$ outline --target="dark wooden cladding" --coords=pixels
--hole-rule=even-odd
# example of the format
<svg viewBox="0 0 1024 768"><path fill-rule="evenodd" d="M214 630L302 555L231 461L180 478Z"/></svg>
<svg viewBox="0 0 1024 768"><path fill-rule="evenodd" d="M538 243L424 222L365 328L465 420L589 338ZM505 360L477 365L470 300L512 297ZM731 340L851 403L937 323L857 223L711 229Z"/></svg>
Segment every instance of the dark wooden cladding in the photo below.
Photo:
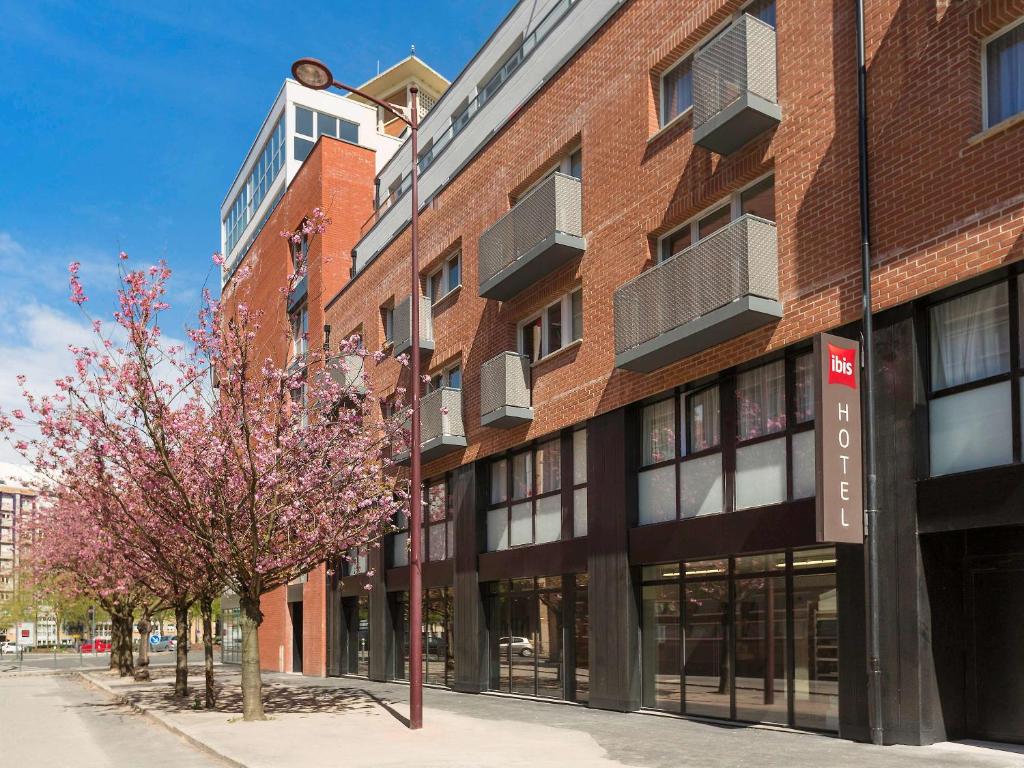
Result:
<svg viewBox="0 0 1024 768"><path fill-rule="evenodd" d="M1024 519L1024 465L1010 465L947 476L926 479L918 483L917 490L919 532L928 533L1021 524Z"/></svg>
<svg viewBox="0 0 1024 768"><path fill-rule="evenodd" d="M637 473L638 451L636 413L631 409L621 409L596 417L588 423L588 574L588 598L590 610L590 707L631 712L641 705L639 581L639 569L629 567L629 529L637 522Z"/></svg>
<svg viewBox="0 0 1024 768"><path fill-rule="evenodd" d="M343 577L339 586L338 591L342 597L354 597L366 593L366 585L370 583L370 578L365 574L354 575Z"/></svg>
<svg viewBox="0 0 1024 768"><path fill-rule="evenodd" d="M368 579L372 587L369 593L369 642L370 648L368 678L372 680L383 681L389 678L389 670L393 670L393 644L390 640L393 634L390 630L392 623L390 612L390 606L384 586L384 573L383 569L384 553L378 546L370 551L368 559L369 568L374 574Z"/></svg>
<svg viewBox="0 0 1024 768"><path fill-rule="evenodd" d="M454 582L455 562L454 558L442 561L425 562L421 566L423 589L451 586ZM385 579L386 590L390 592L397 591L409 591L409 567L403 567L387 569Z"/></svg>
<svg viewBox="0 0 1024 768"><path fill-rule="evenodd" d="M452 472L450 483L450 502L455 528L455 551L453 580L454 586L454 634L455 678L451 688L464 693L476 693L486 690L488 682L487 661L487 628L477 566L477 553L481 551L485 533L486 484L483 480L486 464L476 463L460 467Z"/></svg>
<svg viewBox="0 0 1024 768"><path fill-rule="evenodd" d="M541 576L551 576L569 573L585 572L587 568L587 539L570 539L531 546L481 554L479 558L479 582L488 582L502 579Z"/></svg>
<svg viewBox="0 0 1024 768"><path fill-rule="evenodd" d="M638 565L769 551L815 544L815 504L813 498L787 503L722 514L642 526L629 530L629 554L631 563Z"/></svg>

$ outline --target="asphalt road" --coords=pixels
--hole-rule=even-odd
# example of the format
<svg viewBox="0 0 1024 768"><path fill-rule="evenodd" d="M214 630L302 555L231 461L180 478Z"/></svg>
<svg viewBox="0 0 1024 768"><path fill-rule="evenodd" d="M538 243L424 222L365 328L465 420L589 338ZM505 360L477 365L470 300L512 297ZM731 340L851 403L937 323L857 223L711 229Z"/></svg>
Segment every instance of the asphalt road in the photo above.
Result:
<svg viewBox="0 0 1024 768"><path fill-rule="evenodd" d="M19 655L7 654L0 656L0 677L5 672L23 670L75 670L86 668L107 667L109 663L109 654L105 653L98 654L58 653L55 657L52 653L40 652L24 653L19 660ZM175 654L171 652L151 653L151 665L173 665L175 661ZM188 656L190 665L203 664L203 650L191 649ZM219 650L215 648L215 660L219 660Z"/></svg>
<svg viewBox="0 0 1024 768"><path fill-rule="evenodd" d="M66 768L71 765L86 768L113 766L145 766L149 768L192 768L223 767L224 763L202 752L163 728L113 703L109 697L73 677L60 675L0 675L0 754L5 765L31 766L35 768Z"/></svg>

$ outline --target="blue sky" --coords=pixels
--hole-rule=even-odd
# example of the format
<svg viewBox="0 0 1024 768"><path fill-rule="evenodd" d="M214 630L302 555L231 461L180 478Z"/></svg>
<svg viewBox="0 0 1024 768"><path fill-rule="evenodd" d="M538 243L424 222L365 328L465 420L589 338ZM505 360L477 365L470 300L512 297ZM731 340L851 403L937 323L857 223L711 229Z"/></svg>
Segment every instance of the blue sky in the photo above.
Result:
<svg viewBox="0 0 1024 768"><path fill-rule="evenodd" d="M168 332L176 336L196 311L203 284L218 285L209 257L219 246L218 209L223 196L293 60L305 54L327 60L339 81L362 82L407 55L411 44L426 62L452 80L511 8L514 0L390 0L386 2L204 3L0 2L0 274L0 408L14 405L13 374L23 372L43 385L66 368L66 344L80 334L85 319L67 300L66 264L81 260L83 281L92 298L86 307L98 317L110 308L100 299L114 288L118 250L127 250L134 264L148 264L165 257L174 271ZM0 447L0 461L13 457Z"/></svg>

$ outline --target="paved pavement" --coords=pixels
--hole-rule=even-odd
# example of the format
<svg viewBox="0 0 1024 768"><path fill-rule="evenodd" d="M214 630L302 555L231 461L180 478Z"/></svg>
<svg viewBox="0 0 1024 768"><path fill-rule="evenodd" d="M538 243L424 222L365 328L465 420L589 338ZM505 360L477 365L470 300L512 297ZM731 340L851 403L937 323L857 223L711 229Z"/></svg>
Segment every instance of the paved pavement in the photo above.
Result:
<svg viewBox="0 0 1024 768"><path fill-rule="evenodd" d="M73 676L37 673L0 676L0 760L5 765L38 768L66 768L73 765L85 768L104 768L108 766L145 766L149 768L223 768L225 762L200 751L163 727L114 703L110 697Z"/></svg>
<svg viewBox="0 0 1024 768"><path fill-rule="evenodd" d="M621 768L628 765L649 768L792 768L799 766L838 768L1024 768L1024 749L1003 745L947 744L924 747L875 747L826 736L755 727L736 727L640 713L622 714L496 695L465 695L437 689L425 690L425 730L410 733L405 726L408 686L353 679L324 679L275 674L264 675L268 722L241 723L237 672L229 667L218 669L220 712L195 711L170 699L170 670L150 684L138 684L99 672L88 675L116 694L147 710L154 717L234 761L251 768L344 764L345 768L407 766L412 761L420 768Z"/></svg>

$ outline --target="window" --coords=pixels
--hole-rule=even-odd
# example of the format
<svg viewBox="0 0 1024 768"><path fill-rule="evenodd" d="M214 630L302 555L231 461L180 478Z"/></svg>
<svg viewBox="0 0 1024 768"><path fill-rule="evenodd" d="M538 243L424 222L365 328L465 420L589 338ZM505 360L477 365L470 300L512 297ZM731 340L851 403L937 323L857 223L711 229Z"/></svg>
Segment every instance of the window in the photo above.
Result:
<svg viewBox="0 0 1024 768"><path fill-rule="evenodd" d="M259 209L284 164L285 125L282 117L278 121L262 149L258 159L245 183L239 191L229 210L227 217L224 221L225 235L225 256L229 255L241 239L242 234Z"/></svg>
<svg viewBox="0 0 1024 768"><path fill-rule="evenodd" d="M529 357L531 362L535 362L581 339L583 334L582 288L566 294L543 310L540 314L521 323L519 327L519 353Z"/></svg>
<svg viewBox="0 0 1024 768"><path fill-rule="evenodd" d="M394 315L394 308L392 304L381 306L380 311L381 319L385 342L385 345L393 343L393 339L394 327L393 323Z"/></svg>
<svg viewBox="0 0 1024 768"><path fill-rule="evenodd" d="M718 202L707 211L695 217L663 237L660 242L657 259L662 262L681 252L700 240L709 236L744 215L751 215L771 221L775 221L774 175L770 175L731 195L724 201Z"/></svg>
<svg viewBox="0 0 1024 768"><path fill-rule="evenodd" d="M440 267L428 276L425 282L425 294L430 300L432 304L436 304L453 291L461 286L461 250L446 259Z"/></svg>
<svg viewBox="0 0 1024 768"><path fill-rule="evenodd" d="M1019 20L1013 27L1000 33L984 45L983 56L983 74L984 98L986 106L985 119L985 127L993 126L1011 117L1024 111L1024 20Z"/></svg>
<svg viewBox="0 0 1024 768"><path fill-rule="evenodd" d="M1010 344L1012 321L1010 307L1010 282L1005 280L931 306L928 311L930 331L930 376L929 421L930 469L933 476L1011 463L1014 458L1013 387L1018 386L1013 358L1019 356Z"/></svg>
<svg viewBox="0 0 1024 768"><path fill-rule="evenodd" d="M673 67L662 76L661 83L661 125L665 126L684 113L692 107L693 101L692 56L688 56Z"/></svg>
<svg viewBox="0 0 1024 768"><path fill-rule="evenodd" d="M304 361L308 348L308 304L304 304L290 315L290 322L292 341L292 355L293 361Z"/></svg>
<svg viewBox="0 0 1024 768"><path fill-rule="evenodd" d="M299 161L304 161L312 150L318 137L325 135L353 143L358 143L359 129L358 124L341 118L295 105L295 117L294 158Z"/></svg>
<svg viewBox="0 0 1024 768"><path fill-rule="evenodd" d="M555 541L562 538L563 508L572 518L573 536L586 536L586 430L581 428L542 442L532 447L491 461L489 468L489 504L487 512L487 551L505 550L511 547ZM571 479L566 475L571 465Z"/></svg>
<svg viewBox="0 0 1024 768"><path fill-rule="evenodd" d="M457 362L435 373L430 377L430 381L426 385L425 395L442 388L461 389L461 364Z"/></svg>
<svg viewBox="0 0 1024 768"><path fill-rule="evenodd" d="M776 25L776 4L775 0L756 0L741 10L741 13L745 13L759 19L775 29Z"/></svg>
<svg viewBox="0 0 1024 768"><path fill-rule="evenodd" d="M468 103L463 105L452 115L451 122L453 135L459 134L468 123L471 115Z"/></svg>
<svg viewBox="0 0 1024 768"><path fill-rule="evenodd" d="M683 389L675 395L644 406L641 413L641 467L638 480L639 518L641 524L696 517L814 496L814 438L813 365L810 353L790 351L786 357L736 374L725 374L712 381ZM735 465L734 494L731 499L725 494L724 466ZM723 433L723 424L736 423L734 434Z"/></svg>

